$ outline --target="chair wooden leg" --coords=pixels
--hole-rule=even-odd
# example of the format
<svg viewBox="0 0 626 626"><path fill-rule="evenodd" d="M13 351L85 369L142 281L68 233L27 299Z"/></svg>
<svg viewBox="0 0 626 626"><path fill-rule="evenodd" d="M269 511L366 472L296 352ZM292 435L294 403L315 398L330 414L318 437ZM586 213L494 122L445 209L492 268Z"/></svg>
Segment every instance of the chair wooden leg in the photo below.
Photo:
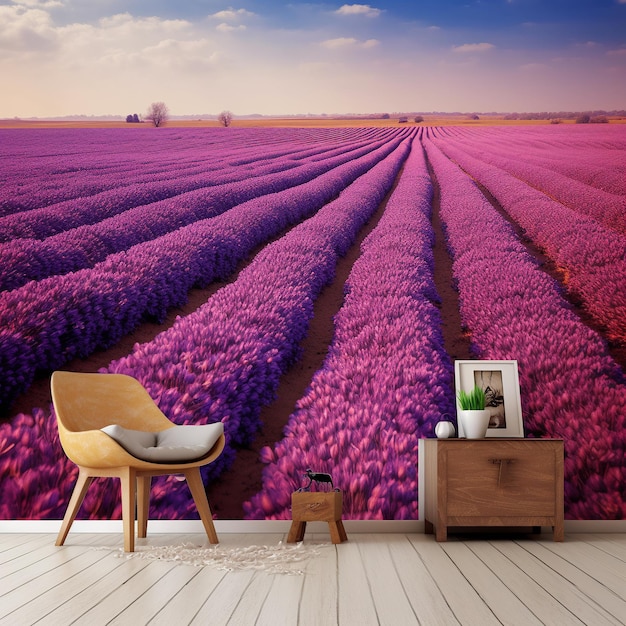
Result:
<svg viewBox="0 0 626 626"><path fill-rule="evenodd" d="M122 511L124 538L124 548L125 552L134 552L135 516L137 481L136 472L133 468L127 467L120 473L122 505Z"/></svg>
<svg viewBox="0 0 626 626"><path fill-rule="evenodd" d="M147 535L147 529L149 513L151 476L141 476L137 478L137 514L138 528L137 533L139 538L145 538Z"/></svg>
<svg viewBox="0 0 626 626"><path fill-rule="evenodd" d="M213 522L212 515L201 476L200 469L196 467L185 471L184 474L201 519L208 537L211 544L215 544L219 543Z"/></svg>
<svg viewBox="0 0 626 626"><path fill-rule="evenodd" d="M65 514L61 526L55 545L59 546L63 545L72 524L78 512L93 478L84 469L79 467L79 473L77 481L73 491Z"/></svg>

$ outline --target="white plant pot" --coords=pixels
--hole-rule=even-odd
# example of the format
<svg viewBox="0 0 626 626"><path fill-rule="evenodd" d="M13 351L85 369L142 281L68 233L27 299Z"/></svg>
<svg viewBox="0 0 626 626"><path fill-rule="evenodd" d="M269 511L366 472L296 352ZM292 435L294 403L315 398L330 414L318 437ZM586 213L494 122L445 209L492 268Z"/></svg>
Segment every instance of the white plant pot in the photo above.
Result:
<svg viewBox="0 0 626 626"><path fill-rule="evenodd" d="M464 437L468 439L478 439L485 438L489 424L490 414L488 410L458 410L457 414L459 429L459 437Z"/></svg>
<svg viewBox="0 0 626 626"><path fill-rule="evenodd" d="M455 428L453 423L449 421L444 420L437 423L435 427L435 433L437 438L450 438L455 436Z"/></svg>

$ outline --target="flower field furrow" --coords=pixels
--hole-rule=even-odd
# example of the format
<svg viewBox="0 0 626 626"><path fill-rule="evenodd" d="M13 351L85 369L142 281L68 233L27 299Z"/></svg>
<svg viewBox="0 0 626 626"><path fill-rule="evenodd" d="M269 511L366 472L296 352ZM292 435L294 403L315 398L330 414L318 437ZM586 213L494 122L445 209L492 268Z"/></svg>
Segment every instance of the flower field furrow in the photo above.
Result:
<svg viewBox="0 0 626 626"><path fill-rule="evenodd" d="M458 284L462 319L470 333L477 359L517 359L519 366L522 405L526 436L563 438L565 447L565 497L567 517L574 519L623 519L626 515L624 488L626 481L626 386L622 371L608 355L604 341L571 311L560 295L558 285L542 271L517 239L511 227L484 198L472 181L429 140L424 145L441 189L441 215L454 263L454 275Z"/></svg>
<svg viewBox="0 0 626 626"><path fill-rule="evenodd" d="M89 268L111 255L143 242L152 240L197 221L216 216L233 207L256 197L281 191L303 184L347 162L360 157L383 145L384 141L371 141L361 147L355 146L331 152L327 158L290 166L280 163L276 172L256 175L248 180L218 184L178 194L171 198L132 208L112 217L65 231L45 239L16 239L0 244L0 291L16 289L30 281Z"/></svg>
<svg viewBox="0 0 626 626"><path fill-rule="evenodd" d="M47 150L49 134L41 135L35 130L32 149L24 153L13 141L23 141L23 135L0 132L5 148L13 160L3 168L0 190L0 216L30 210L119 188L148 183L174 181L184 175L199 175L235 166L241 162L247 164L298 155L301 150L303 159L308 154L328 150L329 146L355 144L348 137L334 133L322 134L311 140L286 129L257 129L253 131L229 133L221 136L203 131L193 131L181 137L179 133L160 133L157 144L150 132L127 135L127 131L115 130L104 133L96 143L85 142L85 133L75 129L63 133L66 148L61 155L42 158L41 152ZM25 181L23 175L25 169L29 170L29 179ZM110 149L112 136L115 149Z"/></svg>
<svg viewBox="0 0 626 626"><path fill-rule="evenodd" d="M132 247L127 251L112 255L92 268L27 284L18 289L0 294L0 406L8 405L16 395L29 386L36 372L56 369L73 358L84 358L95 350L113 345L147 317L163 320L169 307L179 306L187 301L187 293L194 286L203 286L215 280L225 279L255 247L312 214L396 148L402 139L396 139L361 157L341 164L311 181L275 194L269 194L242 204L212 219L202 220L151 241Z"/></svg>
<svg viewBox="0 0 626 626"><path fill-rule="evenodd" d="M601 224L626 235L626 197L621 196L598 189L536 164L532 157L523 159L505 156L496 151L489 141L460 142L447 139L443 144L445 151L459 150L479 160L503 170L584 216L589 216Z"/></svg>
<svg viewBox="0 0 626 626"><path fill-rule="evenodd" d="M442 145L444 152L458 163L472 176L487 188L505 210L524 230L528 237L546 253L565 274L565 287L583 301L585 308L597 323L606 329L608 339L626 344L626 237L604 227L591 218L580 215L502 170L477 159L454 147Z"/></svg>
<svg viewBox="0 0 626 626"><path fill-rule="evenodd" d="M93 224L121 213L136 206L145 205L177 196L185 192L192 191L207 187L239 182L243 185L253 177L274 174L275 184L281 186L281 172L297 167L297 163L284 157L283 150L280 159L269 158L266 151L256 155L255 164L247 168L235 163L222 168L188 176L178 176L173 180L161 180L162 176L158 174L154 176L152 181L133 185L115 188L92 196L65 201L40 208L13 214L0 218L0 242L6 242L18 238L42 239L85 224Z"/></svg>
<svg viewBox="0 0 626 626"><path fill-rule="evenodd" d="M453 136L468 146L488 144L488 150L519 162L519 156L523 153L523 161L552 170L569 178L579 184L583 183L612 194L626 196L626 130L619 127L609 128L597 126L577 129L577 134L572 133L572 129L558 128L526 129L482 128L480 133L471 132L471 130L458 128Z"/></svg>
<svg viewBox="0 0 626 626"><path fill-rule="evenodd" d="M118 184L142 182L146 175L161 172L178 163L184 169L189 165L199 164L198 157L203 154L206 162L206 147L210 148L212 154L231 155L246 149L241 137L210 135L205 131L192 131L182 136L176 131L166 131L160 134L157 143L150 132L129 133L121 129L84 131L79 129L66 129L61 131L35 130L25 138L24 134L0 130L0 158L8 160L0 176L3 186L0 192L0 211L13 204L16 208L24 200L30 208L50 203L50 199L45 195L46 191L51 192L52 199L56 198L55 190L63 190L67 193L73 187L79 189L98 180L102 174L115 173L122 174L119 180L107 182ZM23 181L22 176L26 164L33 177L33 181ZM31 200L27 196L32 192L40 196L38 201Z"/></svg>
<svg viewBox="0 0 626 626"><path fill-rule="evenodd" d="M131 187L136 184L173 179L181 175L204 173L208 170L224 167L224 159L232 153L232 147L225 146L214 136L209 140L212 148L210 162L207 162L207 142L195 142L190 136L183 145L170 135L161 138L160 149L155 150L153 140L143 141L141 135L128 143L129 136L122 131L113 131L105 136L95 146L85 141L85 134L75 129L63 134L66 141L66 151L54 157L42 158L41 154L48 146L49 135L39 136L35 130L34 136L40 139L34 143L33 150L15 159L13 169L9 166L4 172L4 183L0 191L0 215L35 209L68 200L92 195L120 187ZM23 181L23 169L29 169L30 175L29 180ZM114 139L115 151L110 149L111 135ZM4 139L11 139L12 135L4 135ZM11 141L7 141L7 147L11 147Z"/></svg>
<svg viewBox="0 0 626 626"><path fill-rule="evenodd" d="M228 447L218 460L203 470L205 480L211 481L232 462L236 446L248 444L261 427L259 420L260 407L273 399L281 375L297 356L313 310L313 302L321 290L333 277L338 258L346 253L358 232L375 211L395 180L408 151L407 139L381 159L372 160L371 165L335 199L283 237L262 250L236 281L222 288L204 305L147 344L137 345L130 355L110 364L106 371L130 374L142 382L170 418L180 424L224 421ZM68 464L59 459L59 448L54 436L43 436L49 422L38 413L34 416L20 416L12 426L0 425L0 444L5 451L0 460L2 483L10 476L22 495L14 504L6 503L4 514L15 519L41 510L54 517L60 514L66 505L71 487L61 469ZM179 518L194 510L187 492L175 488L177 481L170 477L156 481L153 492L151 518ZM90 501L83 505L83 513L106 517L119 514L118 498L107 484L90 488ZM14 445L23 437L31 437L40 434L35 465L28 447ZM23 476L32 476L25 470L34 467L47 480L26 482Z"/></svg>
<svg viewBox="0 0 626 626"><path fill-rule="evenodd" d="M335 335L323 367L316 373L306 394L298 403L285 430L285 437L272 448L262 450L262 458L268 465L263 471L263 490L244 506L246 517L254 519L290 519L291 493L301 487L306 468L331 473L335 486L343 491L343 518L372 519L417 519L417 446L419 437L432 436L435 423L446 413L453 416L454 406L452 362L443 347L440 314L435 304L438 300L433 279L433 232L430 223L432 189L421 146L416 140L397 186L387 203L383 218L361 246L362 254L354 265L346 284L345 302L335 318Z"/></svg>

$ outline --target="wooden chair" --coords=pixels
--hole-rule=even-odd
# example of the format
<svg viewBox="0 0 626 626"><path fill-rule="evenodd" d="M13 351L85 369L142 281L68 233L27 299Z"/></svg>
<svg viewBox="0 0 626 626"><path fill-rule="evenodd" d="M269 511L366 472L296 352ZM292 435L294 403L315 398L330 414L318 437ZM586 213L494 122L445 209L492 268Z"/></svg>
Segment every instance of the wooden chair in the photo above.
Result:
<svg viewBox="0 0 626 626"><path fill-rule="evenodd" d="M121 480L122 510L125 552L134 552L135 522L135 508L137 509L138 537L146 538L147 530L151 476L168 474L184 474L210 543L217 544L218 540L199 468L212 462L222 453L225 441L221 423L210 426L221 427L221 435L217 431L217 440L203 456L187 462L157 462L144 460L132 455L113 438L100 429L113 423L125 429L157 433L173 428L206 428L206 426L177 426L162 413L142 385L134 378L120 374L79 373L58 371L52 374L51 388L61 444L66 454L79 467L79 476L67 508L56 542L57 547L63 544L89 487L94 477L116 477Z"/></svg>

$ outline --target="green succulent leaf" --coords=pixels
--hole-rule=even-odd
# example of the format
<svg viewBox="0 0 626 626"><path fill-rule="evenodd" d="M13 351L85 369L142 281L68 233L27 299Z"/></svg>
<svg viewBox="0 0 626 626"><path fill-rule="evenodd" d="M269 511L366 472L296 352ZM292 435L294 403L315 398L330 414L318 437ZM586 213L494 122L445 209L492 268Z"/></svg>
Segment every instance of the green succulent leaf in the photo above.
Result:
<svg viewBox="0 0 626 626"><path fill-rule="evenodd" d="M469 393L463 390L459 390L458 397L459 405L462 410L483 410L485 407L485 395L484 390L477 385L475 385L473 389Z"/></svg>

